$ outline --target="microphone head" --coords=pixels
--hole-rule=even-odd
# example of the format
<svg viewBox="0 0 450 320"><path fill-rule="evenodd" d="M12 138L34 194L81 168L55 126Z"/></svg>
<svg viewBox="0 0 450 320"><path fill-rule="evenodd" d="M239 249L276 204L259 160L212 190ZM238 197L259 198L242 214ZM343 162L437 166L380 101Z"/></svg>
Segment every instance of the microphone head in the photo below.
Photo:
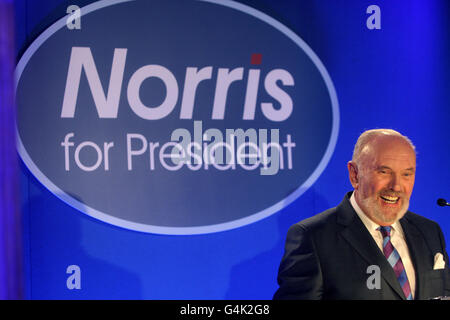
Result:
<svg viewBox="0 0 450 320"><path fill-rule="evenodd" d="M441 198L437 200L437 204L440 206L449 206L450 204L448 203L446 203L448 202L444 199Z"/></svg>

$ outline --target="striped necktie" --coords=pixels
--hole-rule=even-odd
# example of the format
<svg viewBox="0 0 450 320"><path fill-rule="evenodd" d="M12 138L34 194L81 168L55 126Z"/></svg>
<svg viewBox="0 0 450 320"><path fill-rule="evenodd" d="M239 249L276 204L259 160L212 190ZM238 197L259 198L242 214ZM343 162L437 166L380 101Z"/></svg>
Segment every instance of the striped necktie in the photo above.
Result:
<svg viewBox="0 0 450 320"><path fill-rule="evenodd" d="M383 252L388 261L393 268L395 273L407 300L411 300L413 299L411 290L410 286L405 269L400 256L398 252L392 244L391 239L391 226L382 226L378 228L383 236Z"/></svg>

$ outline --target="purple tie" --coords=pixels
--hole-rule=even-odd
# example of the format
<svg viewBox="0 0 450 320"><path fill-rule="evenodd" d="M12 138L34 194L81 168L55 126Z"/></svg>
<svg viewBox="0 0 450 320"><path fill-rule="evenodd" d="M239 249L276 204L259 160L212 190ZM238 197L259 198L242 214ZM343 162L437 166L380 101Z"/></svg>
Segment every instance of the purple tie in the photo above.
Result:
<svg viewBox="0 0 450 320"><path fill-rule="evenodd" d="M391 235L390 237L391 227L389 226L382 226L378 228L383 236L383 252L388 261L393 268L399 282L407 300L411 300L413 299L410 286L404 266L398 252L394 247L391 242Z"/></svg>

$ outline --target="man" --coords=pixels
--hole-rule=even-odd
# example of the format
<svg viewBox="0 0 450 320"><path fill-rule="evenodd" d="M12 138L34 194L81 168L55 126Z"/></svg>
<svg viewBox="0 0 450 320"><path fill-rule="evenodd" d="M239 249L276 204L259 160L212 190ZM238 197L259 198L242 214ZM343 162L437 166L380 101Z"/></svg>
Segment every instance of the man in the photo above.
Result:
<svg viewBox="0 0 450 320"><path fill-rule="evenodd" d="M449 258L446 252L444 237L437 223L408 211L409 201L414 185L416 165L415 148L408 138L393 130L385 129L365 131L359 138L355 146L352 160L348 164L349 177L354 190L346 195L340 205L293 225L288 231L284 255L280 265L278 277L279 288L275 294L273 299L429 299L450 294L450 279Z"/></svg>

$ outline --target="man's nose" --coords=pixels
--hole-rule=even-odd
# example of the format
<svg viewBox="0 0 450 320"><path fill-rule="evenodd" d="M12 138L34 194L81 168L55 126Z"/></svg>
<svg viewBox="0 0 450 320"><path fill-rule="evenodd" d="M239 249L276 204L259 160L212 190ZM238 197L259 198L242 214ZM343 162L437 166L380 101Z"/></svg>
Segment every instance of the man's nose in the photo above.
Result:
<svg viewBox="0 0 450 320"><path fill-rule="evenodd" d="M401 192L400 178L401 177L396 174L392 174L389 186L391 190L395 191L396 192Z"/></svg>

